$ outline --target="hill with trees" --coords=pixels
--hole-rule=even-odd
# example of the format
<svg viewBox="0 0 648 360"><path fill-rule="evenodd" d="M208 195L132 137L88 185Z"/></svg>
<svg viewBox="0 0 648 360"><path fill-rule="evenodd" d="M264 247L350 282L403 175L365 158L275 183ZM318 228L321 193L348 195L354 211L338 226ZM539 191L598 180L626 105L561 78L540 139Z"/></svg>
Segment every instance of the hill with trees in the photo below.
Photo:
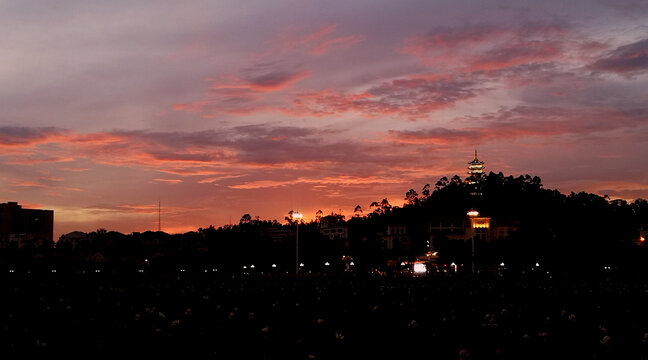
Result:
<svg viewBox="0 0 648 360"><path fill-rule="evenodd" d="M0 248L0 260L8 268L37 266L48 267L98 267L150 269L188 269L192 271L251 272L293 272L295 265L295 243L298 231L301 262L305 264L304 271L341 271L349 269L349 259L353 259L353 270L366 271L384 267L389 260L412 259L429 251L437 251L439 264L470 263L471 250L469 242L452 240L442 235L431 235L429 229L433 218L465 218L468 211L474 208L497 224L512 224L515 231L476 244L475 252L480 269L492 269L505 262L507 268L525 270L537 263L555 271L590 271L608 267L645 271L646 247L640 240L640 229L648 229L648 202L642 198L632 202L584 192L563 194L556 190L544 188L539 177L526 175L516 177L492 172L483 177L478 186L480 195L475 195L475 186L457 175L450 178L443 177L432 186L425 184L419 193L411 188L404 196L405 204L401 207L391 205L386 198L371 203L367 213L358 205L350 219L335 212L325 215L320 210L312 222L293 220L290 211L283 221L260 219L245 213L237 224L202 228L182 234L170 234L152 231L127 234L101 229L88 234L63 235L58 242L37 248ZM395 223L407 230L408 247L391 250L385 243L390 229ZM325 234L323 228L344 229L336 234Z"/></svg>

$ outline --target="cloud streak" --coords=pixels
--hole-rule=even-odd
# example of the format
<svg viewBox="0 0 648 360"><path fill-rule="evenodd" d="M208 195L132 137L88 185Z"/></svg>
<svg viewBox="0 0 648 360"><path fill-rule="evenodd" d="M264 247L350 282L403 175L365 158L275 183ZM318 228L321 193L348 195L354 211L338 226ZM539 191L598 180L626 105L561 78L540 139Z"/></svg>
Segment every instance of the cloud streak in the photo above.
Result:
<svg viewBox="0 0 648 360"><path fill-rule="evenodd" d="M476 141L483 142L530 137L549 137L565 135L588 135L596 133L613 131L621 129L634 128L641 125L645 125L645 120L648 115L648 108L629 112L625 112L612 109L570 109L555 107L540 107L521 106L512 108L504 108L494 113L487 113L480 116L465 118L471 123L481 123L481 127L445 128L436 128L412 131L390 131L388 138L392 141L400 143L445 145L457 143L469 144Z"/></svg>
<svg viewBox="0 0 648 360"><path fill-rule="evenodd" d="M628 77L648 72L648 39L644 39L633 43L621 46L605 54L605 55L588 66L589 69L601 72L609 72Z"/></svg>

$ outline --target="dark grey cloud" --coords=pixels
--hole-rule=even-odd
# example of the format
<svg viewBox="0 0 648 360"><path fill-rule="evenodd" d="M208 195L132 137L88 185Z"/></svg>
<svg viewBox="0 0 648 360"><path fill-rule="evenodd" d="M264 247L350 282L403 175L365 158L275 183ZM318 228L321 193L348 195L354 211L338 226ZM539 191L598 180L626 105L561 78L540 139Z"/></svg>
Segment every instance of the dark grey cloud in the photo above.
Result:
<svg viewBox="0 0 648 360"><path fill-rule="evenodd" d="M610 72L629 77L638 74L648 72L648 38L631 44L621 46L609 52L603 57L597 60L588 66L589 69L604 72Z"/></svg>
<svg viewBox="0 0 648 360"><path fill-rule="evenodd" d="M66 132L65 131L54 127L29 127L7 126L0 126L0 144L9 145L15 145L28 144L32 142L42 140L54 135L60 135Z"/></svg>

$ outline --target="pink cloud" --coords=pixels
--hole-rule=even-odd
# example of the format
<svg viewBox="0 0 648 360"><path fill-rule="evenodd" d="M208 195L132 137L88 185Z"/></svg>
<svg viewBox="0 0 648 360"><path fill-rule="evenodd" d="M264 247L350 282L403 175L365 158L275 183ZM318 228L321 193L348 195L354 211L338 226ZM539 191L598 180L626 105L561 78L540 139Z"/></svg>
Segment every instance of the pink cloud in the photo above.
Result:
<svg viewBox="0 0 648 360"><path fill-rule="evenodd" d="M217 114L246 115L257 112L266 111L277 111L276 108L266 103L270 99L269 94L280 92L289 88L300 81L311 76L311 71L286 71L279 69L265 68L255 69L245 71L244 77L226 76L219 79L209 79L212 83L205 99L183 103L174 104L173 109L177 111L185 111L191 113L203 113L208 118Z"/></svg>
<svg viewBox="0 0 648 360"><path fill-rule="evenodd" d="M293 101L293 106L283 109L286 113L297 116L312 116L316 117L340 115L347 112L355 112L365 117L370 117L389 115L396 115L405 117L411 120L424 119L432 112L441 109L452 107L455 103L475 97L481 90L477 82L465 79L446 79L438 77L414 76L385 82L362 93L352 94L347 94L330 90L303 93L296 96Z"/></svg>
<svg viewBox="0 0 648 360"><path fill-rule="evenodd" d="M471 71L487 71L500 69L514 66L524 64L544 62L559 58L561 54L561 44L554 41L531 41L527 42L519 42L514 44L502 46L498 48L487 51L483 53L473 61L468 61L467 69Z"/></svg>
<svg viewBox="0 0 648 360"><path fill-rule="evenodd" d="M273 40L268 43L270 50L263 55L267 56L268 54L292 52L306 52L312 55L325 55L333 51L350 48L365 40L364 36L359 34L338 36L336 37L332 36L337 30L337 24L327 24L319 28L304 35L300 35L305 30L302 28L294 28L288 29L279 35L278 39Z"/></svg>
<svg viewBox="0 0 648 360"><path fill-rule="evenodd" d="M319 44L311 49L310 53L314 55L324 55L334 50L341 49L345 49L350 48L359 43L365 40L365 37L360 35L352 35L350 36L340 37L324 41Z"/></svg>
<svg viewBox="0 0 648 360"><path fill-rule="evenodd" d="M427 34L414 36L406 41L399 51L406 54L414 55L424 64L442 69L452 69L465 72L497 70L517 65L551 61L561 59L566 55L567 39L572 30L566 24L552 23L526 23L517 27L505 28L493 25L477 25L452 28L437 28Z"/></svg>

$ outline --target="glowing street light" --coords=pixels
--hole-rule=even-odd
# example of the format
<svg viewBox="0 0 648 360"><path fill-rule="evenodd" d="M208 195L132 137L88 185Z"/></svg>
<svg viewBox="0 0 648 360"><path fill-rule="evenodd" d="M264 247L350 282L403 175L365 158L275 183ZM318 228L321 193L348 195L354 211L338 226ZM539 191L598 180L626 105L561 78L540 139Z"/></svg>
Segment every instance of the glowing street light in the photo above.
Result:
<svg viewBox="0 0 648 360"><path fill-rule="evenodd" d="M292 218L292 219L296 221L296 264L295 273L298 274L299 272L299 239L298 234L299 222L302 218L303 216L300 212L295 212L291 214Z"/></svg>

